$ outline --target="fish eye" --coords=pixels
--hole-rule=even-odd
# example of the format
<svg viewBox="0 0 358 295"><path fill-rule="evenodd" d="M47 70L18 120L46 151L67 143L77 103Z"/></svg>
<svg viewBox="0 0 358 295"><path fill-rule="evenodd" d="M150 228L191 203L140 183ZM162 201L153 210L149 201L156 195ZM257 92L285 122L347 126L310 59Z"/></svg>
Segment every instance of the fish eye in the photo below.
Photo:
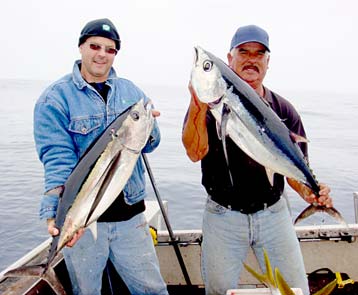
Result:
<svg viewBox="0 0 358 295"><path fill-rule="evenodd" d="M130 113L131 116L133 120L137 121L138 119L139 121L139 116L140 118L139 113L140 112L134 111Z"/></svg>
<svg viewBox="0 0 358 295"><path fill-rule="evenodd" d="M211 60L205 60L203 63L203 70L206 72L210 71L212 69L213 63Z"/></svg>

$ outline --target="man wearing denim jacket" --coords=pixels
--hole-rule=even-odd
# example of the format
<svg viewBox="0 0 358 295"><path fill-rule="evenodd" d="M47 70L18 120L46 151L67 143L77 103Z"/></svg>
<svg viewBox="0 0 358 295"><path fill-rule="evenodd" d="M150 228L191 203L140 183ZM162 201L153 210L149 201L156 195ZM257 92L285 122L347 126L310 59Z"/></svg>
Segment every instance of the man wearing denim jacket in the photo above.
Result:
<svg viewBox="0 0 358 295"><path fill-rule="evenodd" d="M141 99L148 100L144 93L130 81L117 76L112 66L116 55L120 47L120 37L113 23L107 19L97 19L87 23L81 32L78 45L81 56L81 60L75 62L72 73L61 78L46 89L37 101L34 112L34 135L38 154L45 171L45 193L41 201L40 218L47 219L48 230L51 235L57 235L59 232L54 223L59 195L62 191L62 187L83 154L92 143L118 115ZM140 157L131 176L123 191L98 220L97 225L98 236L96 241L89 230L81 229L67 245L63 252L72 283L74 294L101 294L102 273L109 258L132 294L168 294L166 286L159 269L159 265L147 223L143 213L145 209L144 199L146 195L145 186L144 167ZM160 133L156 122L149 139L142 152L146 153L154 150L160 142ZM159 112L153 110L153 115L158 116Z"/></svg>

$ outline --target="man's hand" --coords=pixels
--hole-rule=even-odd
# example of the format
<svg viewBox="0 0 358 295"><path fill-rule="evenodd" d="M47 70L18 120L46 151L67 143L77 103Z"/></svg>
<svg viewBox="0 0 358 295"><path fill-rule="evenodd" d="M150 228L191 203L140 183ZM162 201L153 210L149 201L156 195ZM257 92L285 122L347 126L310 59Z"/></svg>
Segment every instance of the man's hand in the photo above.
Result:
<svg viewBox="0 0 358 295"><path fill-rule="evenodd" d="M160 116L160 112L158 110L152 109L152 113L153 117L159 117Z"/></svg>
<svg viewBox="0 0 358 295"><path fill-rule="evenodd" d="M186 150L188 156L194 163L200 160L209 152L208 137L206 122L206 115L208 107L207 105L199 101L190 82L188 87L191 94L191 98L189 108L185 120L183 128L182 139L183 144Z"/></svg>
<svg viewBox="0 0 358 295"><path fill-rule="evenodd" d="M59 230L55 225L55 219L51 218L52 219L47 219L47 223L48 231L51 236L56 236L59 234ZM66 245L67 247L71 247L75 245L75 244L80 238L83 234L85 229L83 228L82 228L78 230L73 237Z"/></svg>
<svg viewBox="0 0 358 295"><path fill-rule="evenodd" d="M305 185L295 180L287 178L287 180L290 186L307 202L311 204L315 204L321 206L323 206L329 208L333 207L333 201L329 194L331 190L330 189L326 184L320 183L319 184L320 189L319 193L319 197L315 195L311 189Z"/></svg>
<svg viewBox="0 0 358 295"><path fill-rule="evenodd" d="M320 183L319 184L320 189L319 193L319 197L318 197L311 191L312 192L308 195L303 196L304 200L307 202L312 204L316 203L320 206L323 206L329 208L333 207L333 201L329 194L331 190L330 189L326 184Z"/></svg>

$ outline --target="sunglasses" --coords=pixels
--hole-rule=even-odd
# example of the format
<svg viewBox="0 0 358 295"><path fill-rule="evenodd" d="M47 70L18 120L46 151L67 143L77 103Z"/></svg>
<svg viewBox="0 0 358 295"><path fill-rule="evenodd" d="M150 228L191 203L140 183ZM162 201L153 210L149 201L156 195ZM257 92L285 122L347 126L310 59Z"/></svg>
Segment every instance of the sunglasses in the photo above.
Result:
<svg viewBox="0 0 358 295"><path fill-rule="evenodd" d="M116 55L118 51L116 48L110 47L105 46L94 43L89 43L90 50L91 49L95 51L98 51L102 49L103 47L105 51L105 52L112 55Z"/></svg>

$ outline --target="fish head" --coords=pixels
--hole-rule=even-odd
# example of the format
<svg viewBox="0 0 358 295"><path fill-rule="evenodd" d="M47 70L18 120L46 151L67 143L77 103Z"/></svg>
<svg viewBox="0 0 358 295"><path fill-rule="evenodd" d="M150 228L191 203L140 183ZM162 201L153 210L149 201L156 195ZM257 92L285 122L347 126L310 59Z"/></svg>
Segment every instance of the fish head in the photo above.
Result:
<svg viewBox="0 0 358 295"><path fill-rule="evenodd" d="M152 114L153 105L150 100L145 103L143 98L137 102L137 103L133 105L128 114L121 127L116 132L116 136L125 147L133 152L140 153L146 144L153 128L154 124L154 118Z"/></svg>
<svg viewBox="0 0 358 295"><path fill-rule="evenodd" d="M195 53L194 62L191 73L191 84L197 96L201 102L210 104L214 104L221 100L226 92L227 88L227 84L223 78L220 70L214 62L214 61L205 50L198 46L195 49Z"/></svg>

